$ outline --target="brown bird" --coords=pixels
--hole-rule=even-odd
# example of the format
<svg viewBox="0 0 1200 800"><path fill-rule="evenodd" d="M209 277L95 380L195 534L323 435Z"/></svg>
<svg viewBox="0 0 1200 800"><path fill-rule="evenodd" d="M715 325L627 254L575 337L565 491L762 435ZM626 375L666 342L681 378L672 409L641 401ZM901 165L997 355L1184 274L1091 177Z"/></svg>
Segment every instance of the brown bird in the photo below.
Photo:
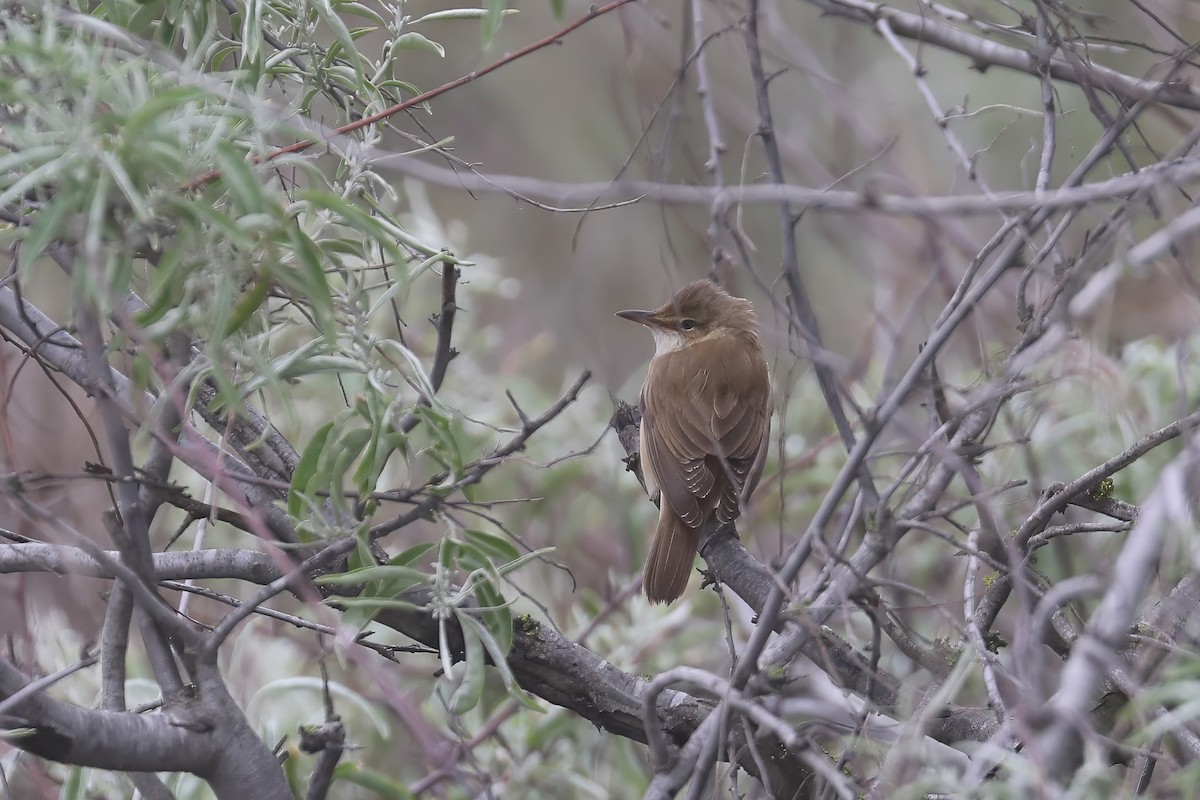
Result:
<svg viewBox="0 0 1200 800"><path fill-rule="evenodd" d="M641 463L649 494L660 501L659 519L645 566L643 589L649 601L668 603L681 596L690 575L701 534L736 519L760 478L768 445L772 403L768 368L759 339L758 321L750 301L731 296L716 284L703 279L689 284L655 311L621 311L616 315L645 325L654 336L656 347L641 394L642 419L640 433Z"/></svg>

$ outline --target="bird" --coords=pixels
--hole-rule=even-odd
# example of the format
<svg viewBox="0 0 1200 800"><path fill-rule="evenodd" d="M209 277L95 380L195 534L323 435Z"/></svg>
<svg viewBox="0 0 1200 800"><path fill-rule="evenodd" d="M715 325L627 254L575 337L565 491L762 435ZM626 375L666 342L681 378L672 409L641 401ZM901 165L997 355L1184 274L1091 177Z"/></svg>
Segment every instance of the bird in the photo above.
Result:
<svg viewBox="0 0 1200 800"><path fill-rule="evenodd" d="M768 446L773 404L768 366L760 340L759 325L751 301L733 296L711 280L689 282L658 309L619 311L616 316L645 325L654 337L655 348L641 392L640 460L648 494L659 502L659 517L648 552L642 588L651 603L669 603L683 595L702 536L738 519L762 474Z"/></svg>

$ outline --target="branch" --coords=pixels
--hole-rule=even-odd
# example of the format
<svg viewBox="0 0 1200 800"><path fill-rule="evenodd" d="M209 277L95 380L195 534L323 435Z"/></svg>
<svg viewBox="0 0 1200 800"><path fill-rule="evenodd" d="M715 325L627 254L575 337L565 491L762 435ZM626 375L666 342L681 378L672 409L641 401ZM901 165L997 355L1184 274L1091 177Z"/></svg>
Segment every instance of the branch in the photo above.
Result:
<svg viewBox="0 0 1200 800"><path fill-rule="evenodd" d="M993 196L975 195L914 196L880 193L870 186L858 191L804 187L792 184L709 187L624 179L610 182L573 183L544 180L526 176L462 172L426 163L414 155L390 154L376 158L376 165L430 184L473 193L503 194L560 206L578 206L559 210L585 212L589 203L647 201L676 206L699 206L724 209L737 205L792 203L805 206L807 211L875 213L928 218L993 214L999 211L1024 212L1043 210L1047 212L1122 200L1151 189L1186 186L1200 181L1200 160L1192 158L1172 160L1104 180L1045 191L996 192Z"/></svg>
<svg viewBox="0 0 1200 800"><path fill-rule="evenodd" d="M884 714L898 709L901 702L902 684L898 678L871 665L871 661L831 630L809 616L806 609L791 608L788 614L774 623L775 631L805 631L800 651L828 674L835 684L867 700L873 708ZM702 541L699 554L704 560L713 578L731 589L761 618L772 591L778 586L778 576L748 552L731 526L717 530ZM986 709L952 707L933 721L926 732L935 740L948 744L966 740L986 742L996 731L996 717ZM627 462L636 464L638 454L638 419L633 406L619 402L612 423L628 456Z"/></svg>
<svg viewBox="0 0 1200 800"><path fill-rule="evenodd" d="M1144 436L1126 449L1067 484L1056 484L1049 487L1042 501L1026 519L1013 537L1014 546L1023 553L1033 537L1043 532L1055 514L1064 510L1070 504L1075 502L1099 485L1101 481L1133 463L1152 450L1200 425L1200 411L1197 411ZM982 630L990 629L1011 591L1012 583L1009 576L1003 576L990 587L976 612L976 621ZM1110 503L1103 506L1115 514L1123 514L1117 518L1132 520L1137 514Z"/></svg>
<svg viewBox="0 0 1200 800"><path fill-rule="evenodd" d="M166 433L157 437L174 450L176 457L210 481L236 502L262 516L273 532L286 542L295 538L290 521L275 504L278 495L264 487L246 467L228 454L222 454L212 442L186 423L180 429L177 446ZM10 285L0 288L0 327L6 328L22 341L45 363L61 372L90 394L100 391L87 369L81 344L33 305L17 297ZM143 423L146 409L152 408L155 399L148 394L137 392L123 374L109 366L115 401L123 417L135 426Z"/></svg>
<svg viewBox="0 0 1200 800"><path fill-rule="evenodd" d="M504 462L510 456L522 450L530 437L564 411L578 396L583 387L591 377L591 373L585 370L575 382L555 403L537 418L528 419L518 406L517 410L522 422L520 430L506 442L487 456L465 466L463 475L450 487L443 487L439 495L448 495L451 490L459 490L479 482L487 473ZM372 538L378 538L398 530L424 513L440 500L436 496L423 502L418 508L395 519L372 526L370 533ZM448 476L438 475L428 481L426 485L438 485ZM386 493L379 496L383 499L397 499ZM409 494L399 499L410 499L415 493Z"/></svg>
<svg viewBox="0 0 1200 800"><path fill-rule="evenodd" d="M515 620L513 645L506 659L521 687L554 704L570 710L604 730L643 743L647 741L642 713L647 683L639 677L623 671L592 651L569 640L552 628L524 615ZM662 694L658 707L658 724L672 746L680 746L690 738L716 705L711 702L668 690ZM435 649L439 645L439 623L432 613L418 610L407 611L384 609L375 620ZM776 773L765 776L746 751L739 747L738 764L767 783L796 785L809 770L793 753L782 752L768 766ZM456 623L449 622L451 642L457 657L461 658L461 638ZM420 608L429 602L430 595L409 592L403 598Z"/></svg>
<svg viewBox="0 0 1200 800"><path fill-rule="evenodd" d="M1154 492L1143 508L1120 553L1114 561L1108 590L1089 623L1086 631L1077 641L1060 679L1060 688L1049 701L1047 710L1053 715L1050 723L1037 739L1035 746L1050 773L1061 782L1069 778L1082 758L1081 723L1095 703L1097 690L1115 655L1125 649L1125 641L1144 592L1157 571L1168 525L1183 523L1188 516L1187 499L1195 496L1196 450L1189 449L1164 469Z"/></svg>
<svg viewBox="0 0 1200 800"><path fill-rule="evenodd" d="M85 709L56 700L40 692L16 704L2 722L7 727L29 727L33 731L27 736L8 738L10 743L38 756L63 763L120 771L149 772L162 771L200 773L209 765L219 745L212 737L176 724L165 714L140 714ZM9 698L27 686L29 680L7 661L0 660L0 698Z"/></svg>
<svg viewBox="0 0 1200 800"><path fill-rule="evenodd" d="M525 56L551 45L558 44L563 37L589 22L633 0L613 0L604 6L592 7L587 14L552 34L507 54L495 62L377 113L357 120L333 130L326 138L334 138L377 123L408 109L417 106L470 82ZM301 152L316 144L320 140L307 140L273 150L262 161L271 161L283 155ZM215 170L204 174L185 185L184 190L191 191L220 177L220 172Z"/></svg>
<svg viewBox="0 0 1200 800"><path fill-rule="evenodd" d="M153 553L152 563L155 577L160 580L207 579L238 579L260 584L274 579L280 575L277 563L268 554L247 550L204 550L192 552ZM115 575L113 571L82 549L63 545L35 543L0 544L0 574L19 572L49 572L61 575L80 575L98 578L113 579ZM113 562L119 561L121 555L113 550L104 553Z"/></svg>
<svg viewBox="0 0 1200 800"><path fill-rule="evenodd" d="M455 265L443 263L442 284L442 301L439 313L435 316L438 334L433 365L430 371L430 383L435 393L439 390L444 380L446 371L450 362L457 354L451 344L454 323L458 309L456 298L457 287L460 271ZM404 433L411 431L422 419L415 413L409 412L398 423L397 428ZM427 406L431 404L431 398L420 397L419 403Z"/></svg>
<svg viewBox="0 0 1200 800"><path fill-rule="evenodd" d="M1189 82L1163 82L1142 80L1093 63L1073 63L1061 58L1044 58L1035 53L983 39L966 33L929 15L919 15L868 0L807 0L827 14L839 16L872 26L879 20L886 20L893 31L900 36L920 42L924 46L933 46L968 56L976 68L982 70L989 66L997 66L1022 72L1036 77L1044 72L1054 79L1082 86L1093 86L1128 101L1154 98L1156 102L1191 110L1200 110L1200 91Z"/></svg>
<svg viewBox="0 0 1200 800"><path fill-rule="evenodd" d="M95 388L92 394L99 409L108 443L109 455L116 478L119 514L108 517L110 532L122 556L150 595L149 604L155 606L162 602L154 586L151 567L150 520L137 488L131 481L136 471L128 432L117 402L116 384L109 368L107 349L95 311L87 306L76 311L77 324L85 347L84 363L88 378ZM160 623L143 601L140 591L134 591L134 599L141 607L135 617L152 670L164 694L176 693L182 687L183 681L167 636L176 631Z"/></svg>
<svg viewBox="0 0 1200 800"><path fill-rule="evenodd" d="M801 275L796 245L795 229L797 221L788 202L780 201L777 210L779 222L783 275L788 287L788 297L792 318L804 341L816 374L820 390L847 453L854 448L855 438L841 400L848 392L829 362L822 339L818 321ZM771 182L779 187L785 184L783 165L774 130L773 116L770 103L768 79L764 71L758 37L758 0L749 0L744 28L744 34L759 116L758 133L766 158ZM871 506L877 505L878 495L868 464L863 460L858 466L856 477L865 500Z"/></svg>

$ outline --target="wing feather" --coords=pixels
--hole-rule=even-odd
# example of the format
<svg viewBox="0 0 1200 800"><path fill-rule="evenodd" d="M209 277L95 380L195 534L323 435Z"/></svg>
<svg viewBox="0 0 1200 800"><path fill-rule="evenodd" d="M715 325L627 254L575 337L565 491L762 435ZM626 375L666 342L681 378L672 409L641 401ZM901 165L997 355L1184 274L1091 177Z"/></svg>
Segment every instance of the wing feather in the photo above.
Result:
<svg viewBox="0 0 1200 800"><path fill-rule="evenodd" d="M683 351L667 353L655 358L643 389L642 447L644 462L664 501L687 528L699 528L714 512L723 523L738 518L743 500L757 483L766 451L771 403L765 360L745 353L744 344L721 337L696 343ZM669 387L687 387L683 393L671 392Z"/></svg>

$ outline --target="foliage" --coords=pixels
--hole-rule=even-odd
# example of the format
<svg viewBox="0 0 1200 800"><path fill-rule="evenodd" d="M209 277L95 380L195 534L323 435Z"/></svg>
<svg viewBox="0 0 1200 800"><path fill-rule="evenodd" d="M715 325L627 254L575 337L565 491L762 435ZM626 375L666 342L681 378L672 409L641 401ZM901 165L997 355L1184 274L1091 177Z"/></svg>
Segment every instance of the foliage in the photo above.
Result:
<svg viewBox="0 0 1200 800"><path fill-rule="evenodd" d="M709 779L734 796L1071 797L1194 794L1200 745L1193 653L1197 366L1195 326L1147 315L1162 337L1104 335L1136 312L1125 298L1159 277L1186 319L1199 319L1189 263L1195 140L1154 117L1195 113L1189 48L1167 55L1123 32L1119 54L1085 14L1037 0L1027 12L913 4L918 13L851 0L810 0L800 11L690 3L684 18L633 3L517 12L501 2L444 10L412 2L110 0L12 5L0 26L0 235L14 258L0 289L4 373L0 588L19 601L0 668L1 774L17 796L334 797L667 797ZM631 473L637 439L613 416L613 397L573 371L566 334L587 339L594 362L614 351L579 305L608 317L618 306L579 263L544 281L458 220L462 196L508 224L516 208L561 221L574 248L601 215L620 220L604 239L605 283L624 287L649 258L637 226L654 225L658 250L693 257L757 296L776 387L775 438L763 480L732 536L718 531L701 552L717 591L695 588L667 610L646 603L635 578L656 514ZM645 54L684 53L608 188L489 176L442 128L443 99L543 47L590 64L575 31L617 20L627 47L616 61L649 92ZM584 169L602 161L608 139L551 102L555 69L532 90L512 79L513 110ZM882 142L892 97L902 83L932 136ZM827 70L855 88L823 98L824 113L784 119ZM463 57L471 72L428 92L418 78ZM20 401L35 366L53 381L51 400ZM487 128L500 114L476 95L462 128ZM53 407L72 415L43 442L34 424ZM981 92L955 110L938 106L962 80ZM968 79L949 72L964 54L980 69ZM514 204L497 212L479 197L504 192Z"/></svg>

